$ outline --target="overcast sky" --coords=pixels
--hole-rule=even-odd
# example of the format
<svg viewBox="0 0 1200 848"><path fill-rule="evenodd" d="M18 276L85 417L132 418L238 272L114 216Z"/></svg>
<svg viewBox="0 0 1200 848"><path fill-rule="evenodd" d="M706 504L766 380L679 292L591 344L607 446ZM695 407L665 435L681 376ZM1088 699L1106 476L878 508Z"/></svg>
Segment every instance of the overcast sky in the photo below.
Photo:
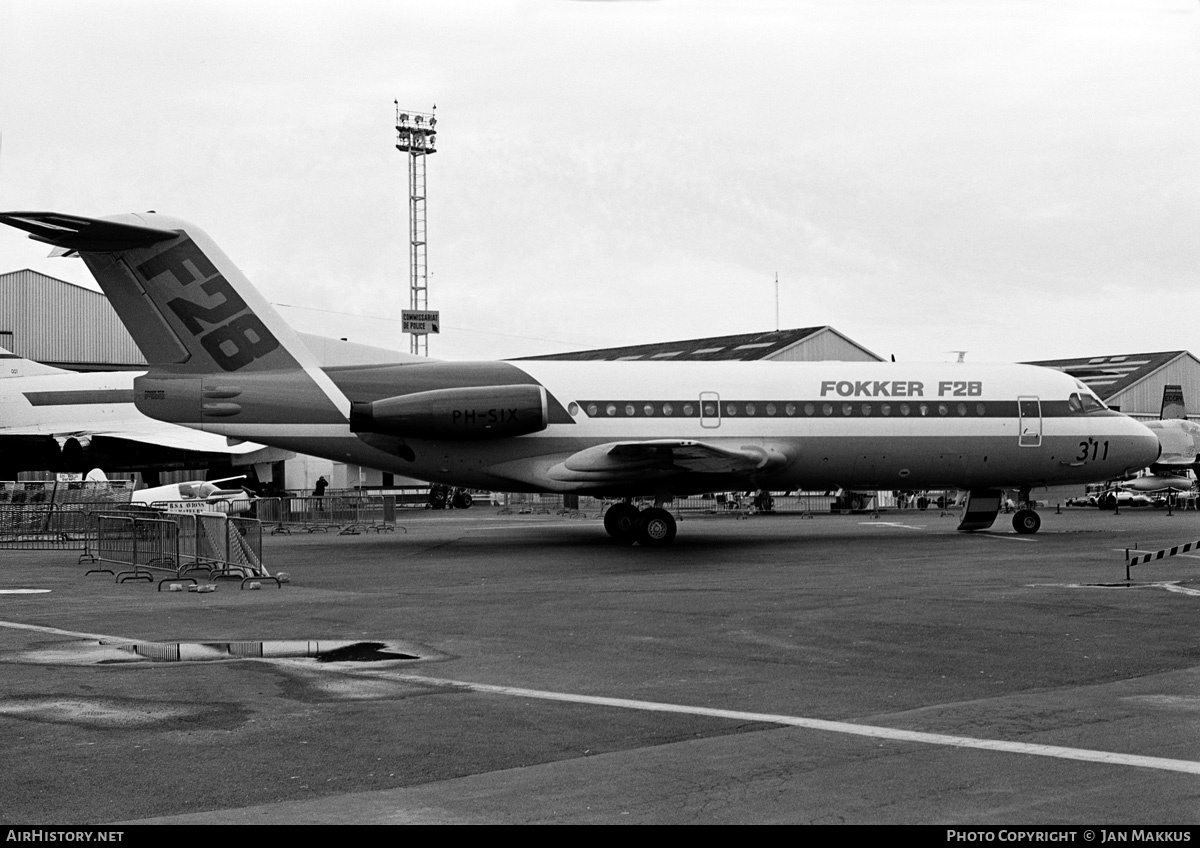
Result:
<svg viewBox="0 0 1200 848"><path fill-rule="evenodd" d="M395 148L394 103L422 112L437 104L439 151L428 159L430 307L442 311L442 331L429 345L433 357L484 359L776 329L775 274L779 277L779 326L831 325L876 353L907 361L952 359L962 349L971 361L1004 361L1176 349L1200 350L1200 2L1189 0L696 0L449 2L0 1L0 208L98 215L153 209L192 221L208 232L298 329L408 350L397 319L408 302L407 163ZM5 227L0 234L0 272L28 267L93 288L87 269Z"/></svg>

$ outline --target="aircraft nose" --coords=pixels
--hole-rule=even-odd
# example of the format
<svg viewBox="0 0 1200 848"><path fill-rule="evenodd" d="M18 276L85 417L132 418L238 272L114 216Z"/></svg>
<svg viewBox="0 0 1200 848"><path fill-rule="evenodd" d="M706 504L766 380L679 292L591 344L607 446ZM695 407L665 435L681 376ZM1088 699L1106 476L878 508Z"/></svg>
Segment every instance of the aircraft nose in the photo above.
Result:
<svg viewBox="0 0 1200 848"><path fill-rule="evenodd" d="M1163 446L1156 433L1142 424L1131 419L1131 423L1135 424L1138 430L1136 447L1135 451L1138 457L1138 468L1144 468L1151 465L1158 460L1162 453Z"/></svg>

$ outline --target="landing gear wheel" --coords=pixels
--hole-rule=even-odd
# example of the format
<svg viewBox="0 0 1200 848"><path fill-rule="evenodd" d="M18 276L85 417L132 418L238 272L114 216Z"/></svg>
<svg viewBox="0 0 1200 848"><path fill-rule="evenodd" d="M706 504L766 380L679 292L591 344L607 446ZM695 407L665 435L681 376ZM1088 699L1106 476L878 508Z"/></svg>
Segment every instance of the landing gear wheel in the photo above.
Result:
<svg viewBox="0 0 1200 848"><path fill-rule="evenodd" d="M641 513L637 508L627 503L615 503L605 512L603 521L606 532L611 536L623 542L630 544L636 541L641 522Z"/></svg>
<svg viewBox="0 0 1200 848"><path fill-rule="evenodd" d="M654 507L643 510L640 515L641 523L638 535L638 540L643 546L652 547L660 547L669 545L676 536L677 528L676 522L672 515L665 509Z"/></svg>
<svg viewBox="0 0 1200 848"><path fill-rule="evenodd" d="M1013 518L1012 522L1013 526L1017 533L1022 534L1031 534L1035 533L1039 530L1041 523L1040 516L1034 511L1030 509L1022 509L1017 511Z"/></svg>

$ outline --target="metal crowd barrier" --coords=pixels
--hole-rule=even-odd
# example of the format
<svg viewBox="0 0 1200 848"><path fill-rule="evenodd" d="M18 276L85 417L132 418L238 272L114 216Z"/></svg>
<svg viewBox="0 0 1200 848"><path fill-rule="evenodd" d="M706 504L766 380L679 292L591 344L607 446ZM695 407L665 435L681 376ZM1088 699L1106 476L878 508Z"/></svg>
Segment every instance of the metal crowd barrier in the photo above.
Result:
<svg viewBox="0 0 1200 848"><path fill-rule="evenodd" d="M177 523L167 519L125 514L94 513L92 518L94 526L94 543L88 546L91 557L98 564L126 568L114 572L111 568L100 567L89 570L88 574L101 572L114 573L118 583L130 580L145 580L153 582L152 569L169 570L177 574L179 570L179 543Z"/></svg>
<svg viewBox="0 0 1200 848"><path fill-rule="evenodd" d="M293 528L311 532L327 532L331 529L337 529L340 535L352 535L368 530L379 532L390 532L397 529L396 519L397 499L394 495L366 496L326 495L319 497L279 497L256 499L253 507L256 518L269 528L270 533L290 533Z"/></svg>
<svg viewBox="0 0 1200 848"><path fill-rule="evenodd" d="M92 538L89 542L88 557L97 563L126 568L123 572L103 567L88 571L114 573L118 583L133 579L153 581L155 570L170 572L174 579L185 578L193 571L205 571L212 580L230 577L246 581L252 578L264 578L280 582L271 576L263 564L262 545L262 523L254 519L239 518L213 513L160 513L153 516L131 513L97 513L92 516Z"/></svg>
<svg viewBox="0 0 1200 848"><path fill-rule="evenodd" d="M20 482L0 481L0 548L26 550L51 549L77 549L84 544L90 529L90 514L98 509L118 509L129 503L132 487L131 481L111 481L100 483L85 481L68 481Z"/></svg>

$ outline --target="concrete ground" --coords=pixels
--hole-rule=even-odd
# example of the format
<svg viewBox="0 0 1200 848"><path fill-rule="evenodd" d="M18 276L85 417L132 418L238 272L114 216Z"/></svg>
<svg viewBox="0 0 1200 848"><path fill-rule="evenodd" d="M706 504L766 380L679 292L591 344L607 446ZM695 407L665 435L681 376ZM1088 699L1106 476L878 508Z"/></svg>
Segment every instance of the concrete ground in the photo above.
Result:
<svg viewBox="0 0 1200 848"><path fill-rule="evenodd" d="M1125 586L1124 547L1148 549L1200 539L1200 515L1157 511L1045 510L1040 534L1017 537L1002 518L992 533L958 534L954 517L912 510L868 516L687 517L670 550L617 546L595 519L502 515L485 506L461 512L404 512L396 534L278 536L264 539L265 564L293 582L252 592L224 582L211 594L172 592L84 573L73 552L0 551L0 823L657 823L1196 824L1200 816L1200 562L1194 555L1138 566ZM238 659L190 644L262 640L378 642L419 659L326 663L306 658ZM103 641L186 642L183 654L213 659L157 663Z"/></svg>

